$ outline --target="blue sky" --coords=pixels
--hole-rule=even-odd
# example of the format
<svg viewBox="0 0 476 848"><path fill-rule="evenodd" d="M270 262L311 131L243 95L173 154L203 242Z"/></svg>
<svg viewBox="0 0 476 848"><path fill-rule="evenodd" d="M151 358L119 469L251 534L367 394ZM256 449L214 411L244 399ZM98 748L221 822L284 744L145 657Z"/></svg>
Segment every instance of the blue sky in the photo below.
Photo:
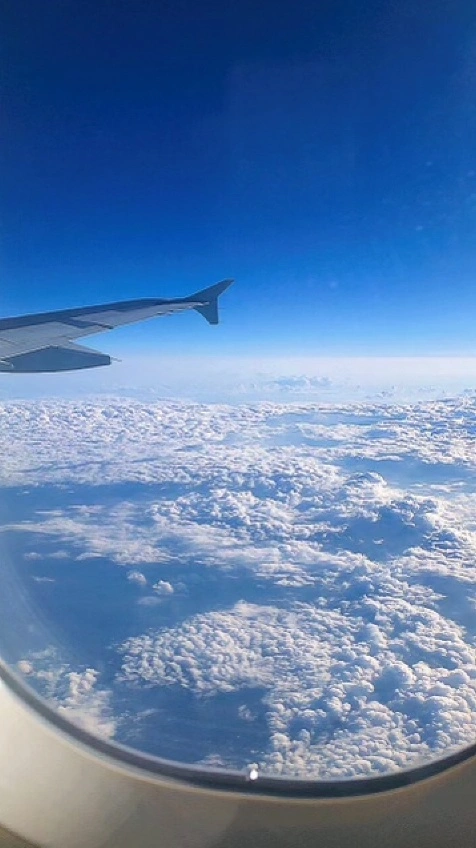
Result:
<svg viewBox="0 0 476 848"><path fill-rule="evenodd" d="M3 10L2 279L0 311L3 315L141 296L171 296L189 293L229 275L237 279L236 287L223 297L223 328L214 332L194 314L120 332L120 349L221 354L360 355L470 353L474 352L476 181L474 83L476 32L476 9L466 2L372 2L224 3L76 2L53 0L45 5L16 0Z"/></svg>

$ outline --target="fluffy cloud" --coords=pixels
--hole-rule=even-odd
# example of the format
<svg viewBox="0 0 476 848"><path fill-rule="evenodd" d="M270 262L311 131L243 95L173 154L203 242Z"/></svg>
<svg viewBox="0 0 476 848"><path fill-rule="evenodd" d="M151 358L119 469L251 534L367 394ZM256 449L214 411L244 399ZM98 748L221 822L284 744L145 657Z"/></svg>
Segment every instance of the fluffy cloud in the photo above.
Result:
<svg viewBox="0 0 476 848"><path fill-rule="evenodd" d="M50 649L42 652L31 652L27 658L18 661L16 669L28 678L28 682L36 687L40 693L55 705L58 711L74 723L93 734L105 738L113 738L117 729L117 720L113 715L111 707L111 692L99 684L99 672L93 668L71 669L68 664L62 662L56 651Z"/></svg>
<svg viewBox="0 0 476 848"><path fill-rule="evenodd" d="M147 579L143 573L137 570L130 570L127 575L127 579L132 582L134 582L140 585L147 585Z"/></svg>
<svg viewBox="0 0 476 848"><path fill-rule="evenodd" d="M260 767L270 773L342 778L386 772L415 763L419 758L443 755L449 748L473 741L472 722L476 708L476 674L473 651L466 646L462 629L421 605L404 600L404 586L399 596L377 595L360 606L359 614L324 598L321 604L297 604L287 609L238 603L230 610L195 617L179 627L130 639L124 643L123 680L150 686L179 686L213 702L214 696L241 692L244 704L237 708L237 719L251 720L246 711L246 692L258 688L262 691L269 731L268 747L261 758Z"/></svg>
<svg viewBox="0 0 476 848"><path fill-rule="evenodd" d="M172 585L169 581L159 580L152 586L153 590L159 595L169 595L174 593L174 589Z"/></svg>
<svg viewBox="0 0 476 848"><path fill-rule="evenodd" d="M256 760L268 773L332 777L388 772L474 741L476 604L476 460L474 450L476 402L469 397L424 403L284 404L266 403L231 406L175 403L143 404L134 401L13 403L1 405L0 447L5 458L0 477L18 508L4 528L22 549L37 582L54 578L40 570L45 557L55 565L55 586L61 583L61 570L106 561L118 565L138 616L126 639L111 633L100 654L88 656L81 671L64 670L48 695L74 718L89 712L93 722L129 742L127 722L112 707L119 702L127 713L148 716L151 702L183 747L173 755L242 768ZM231 698L227 726L204 753L190 743L197 729L187 717L197 706L210 724L220 699ZM161 754L160 740L141 735L139 719L133 726L133 743ZM95 669L109 664L113 670L101 689ZM22 670L39 686L47 667L33 672L24 664ZM179 692L192 699L180 712L173 706ZM238 754L223 739L240 738ZM20 659L36 668L29 651ZM55 677L55 659L50 655L48 668Z"/></svg>

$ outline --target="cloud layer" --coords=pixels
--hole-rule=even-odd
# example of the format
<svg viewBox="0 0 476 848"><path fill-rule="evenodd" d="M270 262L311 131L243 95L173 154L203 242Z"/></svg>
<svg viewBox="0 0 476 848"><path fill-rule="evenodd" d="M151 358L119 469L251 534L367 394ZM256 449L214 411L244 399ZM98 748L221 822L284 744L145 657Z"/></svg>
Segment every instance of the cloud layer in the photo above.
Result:
<svg viewBox="0 0 476 848"><path fill-rule="evenodd" d="M24 635L17 658L30 681L39 686L47 673L63 681L46 692L74 721L91 721L95 730L160 755L239 768L254 761L271 774L332 778L384 773L439 756L473 741L476 712L476 456L474 450L476 403L469 397L415 404L363 402L350 404L250 404L235 407L184 403L143 404L135 401L10 403L0 406L2 453L1 484L12 505L1 535L20 552L25 571L17 580L58 636L55 650L29 642ZM86 621L96 597L101 598L104 622ZM68 605L68 621L60 621L59 598Z"/></svg>

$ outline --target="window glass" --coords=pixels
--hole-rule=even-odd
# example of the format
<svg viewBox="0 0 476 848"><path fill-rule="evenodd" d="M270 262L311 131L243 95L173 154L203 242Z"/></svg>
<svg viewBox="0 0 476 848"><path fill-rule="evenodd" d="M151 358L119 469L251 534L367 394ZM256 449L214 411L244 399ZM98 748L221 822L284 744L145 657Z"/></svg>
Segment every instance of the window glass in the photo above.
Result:
<svg viewBox="0 0 476 848"><path fill-rule="evenodd" d="M476 599L476 359L474 355L476 180L474 91L476 7L468 2L356 2L210 3L16 2L2 8L2 281L0 303L0 654L20 678L72 722L99 737L160 758L225 771L321 781L384 775L434 760L474 743ZM233 276L234 285L203 291Z"/></svg>

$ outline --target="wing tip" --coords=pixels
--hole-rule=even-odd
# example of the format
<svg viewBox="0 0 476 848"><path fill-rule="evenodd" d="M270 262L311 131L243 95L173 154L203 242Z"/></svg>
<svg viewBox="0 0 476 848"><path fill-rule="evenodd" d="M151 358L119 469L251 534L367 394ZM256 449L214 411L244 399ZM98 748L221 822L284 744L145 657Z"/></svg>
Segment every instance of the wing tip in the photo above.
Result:
<svg viewBox="0 0 476 848"><path fill-rule="evenodd" d="M210 325L216 325L219 323L218 302L219 296L234 283L234 279L228 278L212 286L198 292L192 296L189 300L197 301L201 303L193 308L202 315Z"/></svg>

